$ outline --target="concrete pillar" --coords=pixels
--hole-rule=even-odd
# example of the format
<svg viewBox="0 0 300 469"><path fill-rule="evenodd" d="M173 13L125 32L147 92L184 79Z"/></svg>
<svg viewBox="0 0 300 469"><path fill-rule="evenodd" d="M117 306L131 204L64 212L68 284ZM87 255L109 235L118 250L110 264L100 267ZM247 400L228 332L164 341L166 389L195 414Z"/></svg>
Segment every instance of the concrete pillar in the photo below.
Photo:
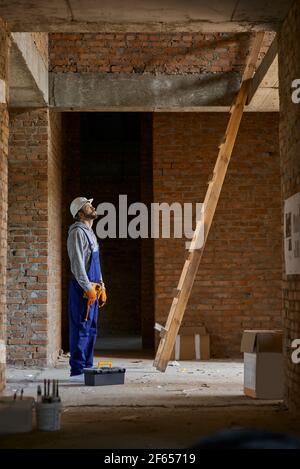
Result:
<svg viewBox="0 0 300 469"><path fill-rule="evenodd" d="M300 20L300 3L295 1L293 6L285 20L279 36L279 77L280 99L280 148L282 191L283 201L294 194L300 191L300 155L300 104L292 103L292 81L300 78L300 44L299 40ZM284 341L286 380L285 398L288 405L292 410L300 409L300 364L292 363L291 354L293 350L291 346L292 340L300 338L300 275L284 275L283 296L284 330L285 334Z"/></svg>
<svg viewBox="0 0 300 469"><path fill-rule="evenodd" d="M1 190L0 205L0 390L4 388L5 380L6 346L5 347L6 337L5 325L6 323L6 276L7 254L7 167L8 145L9 120L7 107L8 93L8 59L10 43L9 33L4 22L0 19L0 186Z"/></svg>
<svg viewBox="0 0 300 469"><path fill-rule="evenodd" d="M12 33L11 37L12 43L10 57L10 78L9 82L10 94L10 107L24 107L42 107L47 105L48 101L48 33Z"/></svg>

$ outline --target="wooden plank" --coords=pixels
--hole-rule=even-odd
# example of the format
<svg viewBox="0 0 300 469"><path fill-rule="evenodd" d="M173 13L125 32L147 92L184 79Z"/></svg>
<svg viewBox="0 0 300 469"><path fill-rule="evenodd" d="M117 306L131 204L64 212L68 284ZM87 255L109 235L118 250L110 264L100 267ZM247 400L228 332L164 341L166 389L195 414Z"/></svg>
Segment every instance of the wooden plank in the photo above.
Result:
<svg viewBox="0 0 300 469"><path fill-rule="evenodd" d="M193 285L198 269L219 198L225 176L237 135L244 108L249 90L250 83L261 46L264 34L260 32L257 35L243 75L243 79L240 90L232 107L231 113L228 125L226 130L224 142L220 146L219 152L213 173L213 177L209 184L204 203L204 241L203 246L199 249L192 249L189 254L189 263L185 262L179 283L180 288L177 295L173 300L165 328L166 332L160 341L154 363L154 366L161 371L165 371L175 344L176 339ZM199 230L197 236L201 236Z"/></svg>
<svg viewBox="0 0 300 469"><path fill-rule="evenodd" d="M190 261L189 259L186 259L182 272L180 278L177 288L178 292L179 291L181 290L189 267Z"/></svg>
<svg viewBox="0 0 300 469"><path fill-rule="evenodd" d="M163 351L164 343L164 339L173 320L175 310L178 302L178 298L176 297L174 298L173 299L172 304L170 309L167 321L165 328L166 333L163 338L162 336L157 350L156 356L154 361L153 366L157 367L159 363L158 361L160 356Z"/></svg>
<svg viewBox="0 0 300 469"><path fill-rule="evenodd" d="M250 87L247 102L247 104L250 104L258 89L262 85L264 80L266 79L266 75L271 72L273 77L271 80L273 82L269 85L272 86L278 81L278 65L277 61L278 53L278 48L277 37L276 35L266 54L256 72L253 77Z"/></svg>
<svg viewBox="0 0 300 469"><path fill-rule="evenodd" d="M261 31L256 34L256 36L254 42L253 47L248 58L247 62L243 75L242 81L245 81L252 78L255 72L256 65L263 40L265 32Z"/></svg>

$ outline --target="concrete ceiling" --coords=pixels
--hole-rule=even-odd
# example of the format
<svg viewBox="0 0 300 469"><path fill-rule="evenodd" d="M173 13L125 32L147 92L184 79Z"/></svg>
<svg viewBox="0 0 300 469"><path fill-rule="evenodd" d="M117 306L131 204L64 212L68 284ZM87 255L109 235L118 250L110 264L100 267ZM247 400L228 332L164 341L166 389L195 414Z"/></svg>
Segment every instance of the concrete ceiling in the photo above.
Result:
<svg viewBox="0 0 300 469"><path fill-rule="evenodd" d="M0 14L8 23L11 30L20 32L33 31L67 32L126 31L180 31L227 32L257 30L278 30L294 0L215 0L80 0L0 0ZM257 85L246 108L249 111L279 111L278 82L278 64L277 57L272 57L272 63L268 65L267 71L262 70L262 78ZM19 66L25 61L13 43L12 65L17 64L14 75L16 83L11 82L11 96L19 96L21 91L24 97L24 74ZM227 103L223 102L221 106L220 111L227 109ZM32 93L27 93L27 100L33 100ZM218 107L214 101L214 105L208 104L208 109ZM17 82L18 76L22 77L22 83ZM29 86L35 92L34 99L37 92L35 87ZM197 103L199 110L204 104ZM38 99L44 99L43 95L39 95ZM31 85L30 75L27 84ZM19 98L15 102L21 102Z"/></svg>
<svg viewBox="0 0 300 469"><path fill-rule="evenodd" d="M112 32L120 31L124 32L147 31L189 31L210 32L245 31L262 29L267 30L278 30L294 0L148 0L0 0L0 16L7 21L9 26L12 31L24 32L28 31L83 32L107 31Z"/></svg>

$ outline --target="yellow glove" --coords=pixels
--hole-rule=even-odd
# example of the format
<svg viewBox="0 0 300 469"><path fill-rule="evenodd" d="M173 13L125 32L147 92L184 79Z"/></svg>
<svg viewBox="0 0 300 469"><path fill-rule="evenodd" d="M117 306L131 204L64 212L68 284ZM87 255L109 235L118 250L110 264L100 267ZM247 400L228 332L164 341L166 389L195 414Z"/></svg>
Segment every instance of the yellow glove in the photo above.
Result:
<svg viewBox="0 0 300 469"><path fill-rule="evenodd" d="M98 297L99 303L99 307L100 307L104 306L107 300L106 290L104 286L101 284L91 282L92 288L84 293L84 298L88 298L88 305L93 305Z"/></svg>
<svg viewBox="0 0 300 469"><path fill-rule="evenodd" d="M97 295L96 284L92 283L92 288L86 291L84 295L88 300L88 305L93 305L95 302L97 298Z"/></svg>

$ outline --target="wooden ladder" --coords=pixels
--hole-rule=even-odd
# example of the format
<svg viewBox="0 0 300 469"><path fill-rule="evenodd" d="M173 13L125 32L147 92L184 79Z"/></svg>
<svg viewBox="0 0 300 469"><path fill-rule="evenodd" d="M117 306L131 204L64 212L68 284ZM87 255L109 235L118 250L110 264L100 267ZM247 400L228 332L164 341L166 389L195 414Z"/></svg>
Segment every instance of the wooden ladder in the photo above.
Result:
<svg viewBox="0 0 300 469"><path fill-rule="evenodd" d="M184 265L171 307L169 313L165 327L156 323L155 327L160 333L160 341L154 362L154 366L159 370L163 372L165 371L171 356L175 342L195 279L218 202L228 166L233 150L254 72L264 35L264 32L257 32L255 39L254 44L248 59L243 76L240 89L230 110L230 117L223 142L219 147L218 157L215 165L212 178L208 183L208 187L203 206L203 215L201 220L197 221L195 232L189 249L189 253ZM199 249L199 236L203 237L202 247Z"/></svg>

